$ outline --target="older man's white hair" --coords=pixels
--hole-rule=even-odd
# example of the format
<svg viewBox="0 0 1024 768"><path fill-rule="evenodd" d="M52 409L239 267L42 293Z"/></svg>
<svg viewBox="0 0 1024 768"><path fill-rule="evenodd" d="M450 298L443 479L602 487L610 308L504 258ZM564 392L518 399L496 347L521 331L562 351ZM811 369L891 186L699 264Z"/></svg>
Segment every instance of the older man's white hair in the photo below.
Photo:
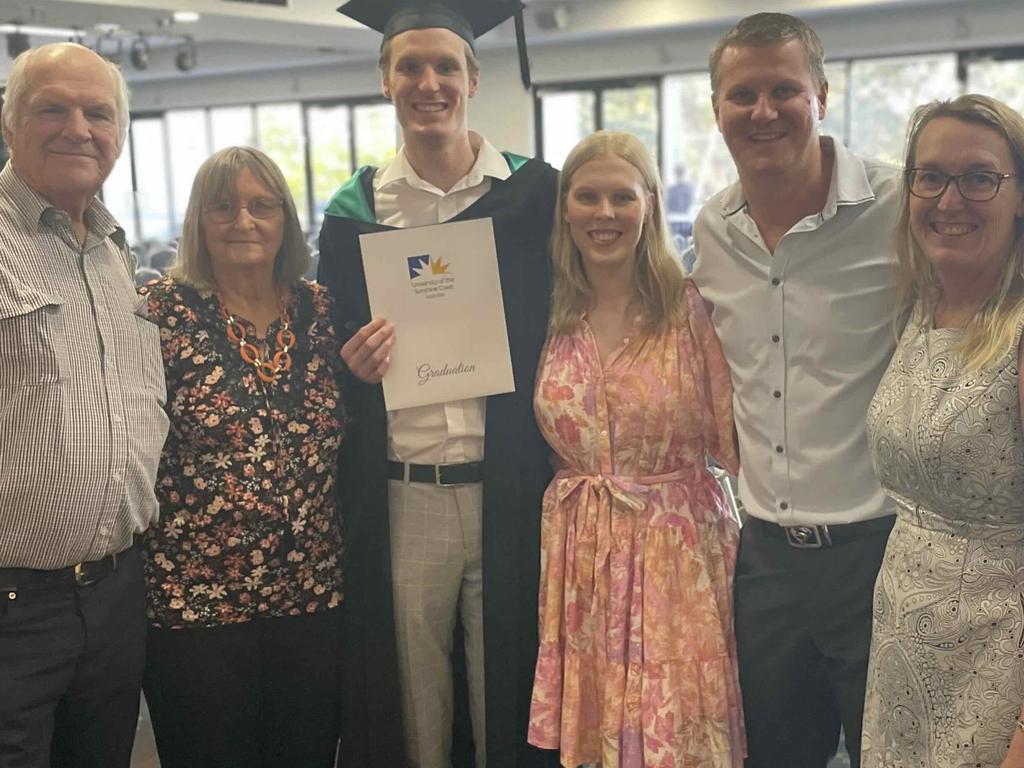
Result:
<svg viewBox="0 0 1024 768"><path fill-rule="evenodd" d="M118 151L122 149L126 138L129 124L129 96L127 86L119 67L94 53L88 48L77 43L52 43L29 49L16 57L7 82L3 105L2 122L5 134L12 134L18 121L27 96L31 88L31 73L29 67L33 60L43 55L56 53L60 49L80 49L93 54L105 65L113 78L115 106L118 126Z"/></svg>

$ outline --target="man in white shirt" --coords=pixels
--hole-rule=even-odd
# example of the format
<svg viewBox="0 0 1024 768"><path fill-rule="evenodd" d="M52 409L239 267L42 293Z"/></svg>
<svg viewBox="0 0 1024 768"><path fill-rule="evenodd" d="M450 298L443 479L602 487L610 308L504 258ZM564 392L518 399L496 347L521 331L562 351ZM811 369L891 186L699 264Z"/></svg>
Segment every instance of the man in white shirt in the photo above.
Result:
<svg viewBox="0 0 1024 768"><path fill-rule="evenodd" d="M542 162L500 152L467 127L467 105L481 82L472 40L517 11L520 3L507 0L424 2L420 0L352 0L341 11L384 33L380 64L384 94L394 103L404 141L396 158L382 169L364 168L337 193L326 211L320 242L320 280L336 297L338 326L348 338L341 352L352 376L344 391L351 422L343 445L342 492L346 542L346 706L343 715L342 764L446 768L452 764L453 695L452 668L453 632L457 618L462 625L469 710L477 768L541 766L551 758L526 744L526 727L536 653L540 499L550 474L546 449L532 418L533 379L546 328L550 273L547 248L554 208L556 172ZM494 228L516 388L515 393L385 412L379 381L387 369L391 345L401 333L383 319L371 320L358 242L360 233L490 217Z"/></svg>
<svg viewBox="0 0 1024 768"><path fill-rule="evenodd" d="M853 765L859 765L862 710L871 624L872 589L895 510L872 472L864 428L867 407L895 347L893 233L897 210L897 169L852 155L840 142L818 134L828 95L820 39L803 21L783 14L761 13L742 20L714 47L710 61L715 115L738 170L739 181L710 199L694 222L696 262L692 275L705 298L714 305L713 321L732 371L741 459L740 495L747 511L736 572L736 626L749 751L748 768L821 768L836 749L841 724Z"/></svg>

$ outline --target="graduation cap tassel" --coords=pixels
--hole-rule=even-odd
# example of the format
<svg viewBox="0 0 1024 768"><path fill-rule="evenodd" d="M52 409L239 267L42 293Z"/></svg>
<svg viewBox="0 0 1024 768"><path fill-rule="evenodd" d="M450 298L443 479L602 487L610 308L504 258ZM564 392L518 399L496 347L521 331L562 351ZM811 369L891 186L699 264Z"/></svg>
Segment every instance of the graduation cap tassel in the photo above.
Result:
<svg viewBox="0 0 1024 768"><path fill-rule="evenodd" d="M530 68L525 36L525 28L523 14L524 5L519 3L514 15L515 29L520 68L521 78L524 86L527 90L531 90L531 79Z"/></svg>

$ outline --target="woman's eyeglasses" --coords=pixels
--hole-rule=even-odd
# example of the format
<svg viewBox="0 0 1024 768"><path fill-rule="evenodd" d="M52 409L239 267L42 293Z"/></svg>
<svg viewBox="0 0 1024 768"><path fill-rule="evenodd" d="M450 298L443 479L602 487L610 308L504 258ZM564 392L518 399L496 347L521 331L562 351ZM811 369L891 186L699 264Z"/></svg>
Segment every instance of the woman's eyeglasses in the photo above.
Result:
<svg viewBox="0 0 1024 768"><path fill-rule="evenodd" d="M1004 179L1013 178L1016 174L981 170L958 174L947 174L940 170L925 168L909 168L905 172L910 193L918 198L929 199L940 198L944 193L952 181L961 195L965 200L976 202L984 202L992 200L996 196Z"/></svg>
<svg viewBox="0 0 1024 768"><path fill-rule="evenodd" d="M243 208L248 211L249 215L256 219L268 219L274 217L282 210L283 204L281 200L272 198L260 198L253 199L244 205L234 200L222 200L207 206L203 210L207 217L213 221L224 224L234 222Z"/></svg>

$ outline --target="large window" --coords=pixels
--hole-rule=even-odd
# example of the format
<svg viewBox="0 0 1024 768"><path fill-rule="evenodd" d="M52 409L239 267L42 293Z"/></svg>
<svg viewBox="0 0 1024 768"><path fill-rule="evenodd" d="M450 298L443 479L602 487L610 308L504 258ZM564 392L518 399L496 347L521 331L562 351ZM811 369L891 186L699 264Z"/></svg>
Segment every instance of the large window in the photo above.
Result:
<svg viewBox="0 0 1024 768"><path fill-rule="evenodd" d="M595 109L596 95L590 91L557 91L540 94L541 136L543 143L543 154L545 159L554 166L560 168L569 152L581 139L596 129Z"/></svg>
<svg viewBox="0 0 1024 768"><path fill-rule="evenodd" d="M640 85L606 89L601 92L601 127L605 129L632 132L645 144L655 159L659 156L658 138L658 85L653 83Z"/></svg>
<svg viewBox="0 0 1024 768"><path fill-rule="evenodd" d="M694 74L666 77L662 86L662 109L664 117L663 167L662 172L666 193L669 218L678 234L688 234L688 227L678 226L682 222L689 223L702 202L735 179L735 169L725 144L718 130L711 102L710 80L704 72Z"/></svg>
<svg viewBox="0 0 1024 768"><path fill-rule="evenodd" d="M258 146L278 164L294 197L300 221L309 222L309 211L307 191L307 177L305 167L305 135L301 105L297 103L288 104L262 105L256 108L256 118L258 129Z"/></svg>
<svg viewBox="0 0 1024 768"><path fill-rule="evenodd" d="M1001 60L990 58L980 58L969 61L967 68L967 92L986 94L1003 101L1015 110L1024 112L1024 59Z"/></svg>
<svg viewBox="0 0 1024 768"><path fill-rule="evenodd" d="M908 120L915 107L928 101L955 97L960 92L956 74L957 66L955 53L937 55L888 58L853 61L850 69L851 87L851 107L850 130L847 142L854 151L861 155L901 164Z"/></svg>
<svg viewBox="0 0 1024 768"><path fill-rule="evenodd" d="M210 110L210 151L214 152L230 146L253 146L257 144L256 140L253 108L248 105L238 107L216 108Z"/></svg>
<svg viewBox="0 0 1024 768"><path fill-rule="evenodd" d="M175 230L180 231L184 218L195 173L210 153L207 137L205 110L181 110L167 113L165 118L169 143L169 154L172 159L171 172L173 195L171 208Z"/></svg>
<svg viewBox="0 0 1024 768"><path fill-rule="evenodd" d="M398 132L398 126L394 108L389 104L367 104L354 107L354 121L356 164L357 168L364 165L382 166L394 158Z"/></svg>
<svg viewBox="0 0 1024 768"><path fill-rule="evenodd" d="M849 95L848 86L849 66L847 62L836 64L826 64L825 72L829 88L827 97L825 114L820 129L822 133L838 138L844 142L848 141L848 103Z"/></svg>
<svg viewBox="0 0 1024 768"><path fill-rule="evenodd" d="M539 88L534 104L537 111L538 142L543 158L556 167L560 168L570 150L584 137L596 130L604 129L629 131L640 137L656 159L659 154L659 132L658 81L646 80L588 86Z"/></svg>
<svg viewBox="0 0 1024 768"><path fill-rule="evenodd" d="M695 213L709 197L736 179L733 161L718 131L711 103L710 79L706 71L668 75L643 81L611 81L589 84L555 84L539 87L536 101L538 142L543 158L558 168L573 145L596 128L612 128L634 132L659 157L670 223L684 245ZM858 154L900 164L907 122L915 106L937 98L950 98L960 93L957 53L847 60L826 64L829 94L819 130L849 145ZM971 53L969 72L972 86L1024 107L1024 63L1016 61L992 61Z"/></svg>
<svg viewBox="0 0 1024 768"><path fill-rule="evenodd" d="M134 116L125 150L103 188L104 199L124 227L132 244L169 240L179 236L196 170L211 153L229 146L255 146L268 154L279 166L294 197L303 228L316 229L331 196L353 172L357 164L383 165L395 156L398 129L393 108L375 99L359 101L303 104L298 102L169 111L163 114ZM132 185L132 158L135 166L135 190Z"/></svg>
<svg viewBox="0 0 1024 768"><path fill-rule="evenodd" d="M349 107L345 105L312 105L307 108L307 120L310 142L310 160L312 180L313 217L316 222L322 219L324 209L337 189L352 174L352 137L349 130Z"/></svg>
<svg viewBox="0 0 1024 768"><path fill-rule="evenodd" d="M165 141L165 125L162 117L148 117L134 120L131 126L132 153L137 160L136 169L137 193L134 201L138 208L139 231L137 235L139 242L154 240L167 240L176 235L178 231L172 226L170 201L171 191L167 168L167 145Z"/></svg>
<svg viewBox="0 0 1024 768"><path fill-rule="evenodd" d="M135 215L136 211L132 179L130 145L127 141L122 153L103 186L103 202L124 229L129 243L135 243L139 241Z"/></svg>

